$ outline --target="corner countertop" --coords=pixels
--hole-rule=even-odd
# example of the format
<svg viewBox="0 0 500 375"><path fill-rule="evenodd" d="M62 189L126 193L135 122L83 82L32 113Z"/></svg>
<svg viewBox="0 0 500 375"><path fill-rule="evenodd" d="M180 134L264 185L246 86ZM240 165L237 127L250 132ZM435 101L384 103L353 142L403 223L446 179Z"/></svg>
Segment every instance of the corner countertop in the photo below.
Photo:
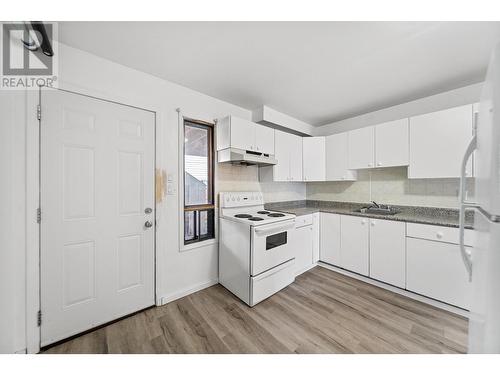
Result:
<svg viewBox="0 0 500 375"><path fill-rule="evenodd" d="M269 203L265 205L265 209L290 213L299 216L306 215L318 212L322 212L381 219L414 223L426 224L458 228L459 220L459 211L456 209L433 207L409 206L403 206L391 205L399 212L394 215L383 215L362 213L353 211L369 205L369 203L360 203L331 201L301 200L299 201L290 201ZM472 229L474 221L474 211L466 211L465 224L465 228Z"/></svg>

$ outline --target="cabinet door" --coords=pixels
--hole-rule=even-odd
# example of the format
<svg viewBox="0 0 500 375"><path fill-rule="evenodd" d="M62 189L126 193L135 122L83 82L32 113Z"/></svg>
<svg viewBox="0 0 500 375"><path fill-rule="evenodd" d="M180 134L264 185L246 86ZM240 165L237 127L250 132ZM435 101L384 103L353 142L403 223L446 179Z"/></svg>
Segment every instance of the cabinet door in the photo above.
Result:
<svg viewBox="0 0 500 375"><path fill-rule="evenodd" d="M357 169L370 168L374 167L374 126L349 131L348 136L349 169Z"/></svg>
<svg viewBox="0 0 500 375"><path fill-rule="evenodd" d="M367 276L369 275L369 230L368 219L360 217L343 215L341 217L341 267L354 272Z"/></svg>
<svg viewBox="0 0 500 375"><path fill-rule="evenodd" d="M466 105L410 118L410 162L408 172L408 178L443 178L460 177L460 170L461 162L467 146L472 136L473 105ZM467 167L467 175L472 177L470 161Z"/></svg>
<svg viewBox="0 0 500 375"><path fill-rule="evenodd" d="M463 308L468 309L470 305L470 297L471 287L466 270L462 262L459 245L413 238L407 238L407 289L414 292Z"/></svg>
<svg viewBox="0 0 500 375"><path fill-rule="evenodd" d="M320 215L320 261L337 266L341 266L340 258L341 242L341 225L340 216L341 215L321 212Z"/></svg>
<svg viewBox="0 0 500 375"><path fill-rule="evenodd" d="M409 119L406 118L377 125L375 128L375 162L377 167L405 166L409 164Z"/></svg>
<svg viewBox="0 0 500 375"><path fill-rule="evenodd" d="M268 168L273 168L273 181L288 181L290 174L290 140L289 134L278 130L275 130L275 157L277 160L277 164L272 167L265 167Z"/></svg>
<svg viewBox="0 0 500 375"><path fill-rule="evenodd" d="M308 225L295 229L294 233L295 239L294 243L295 253L295 258L296 276L302 273L311 267L313 262L313 225Z"/></svg>
<svg viewBox="0 0 500 375"><path fill-rule="evenodd" d="M325 152L325 137L302 137L303 145L303 181L325 181L325 176L326 170L325 163L326 159Z"/></svg>
<svg viewBox="0 0 500 375"><path fill-rule="evenodd" d="M272 155L275 153L274 138L274 129L263 125L255 124L256 133L255 131L256 137L256 149L255 151L263 153Z"/></svg>
<svg viewBox="0 0 500 375"><path fill-rule="evenodd" d="M403 222L375 219L370 219L370 277L401 288L405 288L406 246L406 239L405 234L407 225Z"/></svg>
<svg viewBox="0 0 500 375"><path fill-rule="evenodd" d="M354 181L357 177L357 172L348 169L348 132L341 133L328 136L325 138L326 181L336 181L349 180Z"/></svg>
<svg viewBox="0 0 500 375"><path fill-rule="evenodd" d="M320 251L320 214L321 213L317 212L313 214L313 231L312 236L313 234L313 263L315 263L319 261Z"/></svg>
<svg viewBox="0 0 500 375"><path fill-rule="evenodd" d="M231 147L240 149L247 150L255 151L256 124L250 121L231 116L231 126L230 130L231 140Z"/></svg>
<svg viewBox="0 0 500 375"><path fill-rule="evenodd" d="M302 137L297 136L289 133L290 141L289 145L290 175L290 181L302 181L303 177L302 160Z"/></svg>

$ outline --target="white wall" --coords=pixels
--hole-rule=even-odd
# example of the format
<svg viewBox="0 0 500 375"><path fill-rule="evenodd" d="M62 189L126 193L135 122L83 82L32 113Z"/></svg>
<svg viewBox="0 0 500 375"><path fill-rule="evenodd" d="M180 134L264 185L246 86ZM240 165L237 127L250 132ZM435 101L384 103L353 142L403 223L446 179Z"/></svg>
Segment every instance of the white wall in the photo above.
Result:
<svg viewBox="0 0 500 375"><path fill-rule="evenodd" d="M179 126L176 108L181 108L183 116L208 121L228 115L251 119L250 111L180 86L64 45L59 46L59 88L66 89L155 111L157 116L157 138L159 145L157 152L157 167L172 175L176 184L179 178ZM1 111L0 145L2 181L0 195L1 218L0 287L0 352L12 352L26 349L25 331L26 315L25 301L26 255L26 145L26 98L24 93L3 92L0 97ZM179 192L183 190L178 188L174 195L167 195L158 206L157 246L158 276L157 292L160 300L168 301L194 290L217 282L218 272L217 243L181 252ZM225 165L217 169L216 190L263 190L266 198L277 200L305 199L305 184L295 184L291 190L287 184L259 184L257 167L240 167ZM36 95L29 91L28 96Z"/></svg>
<svg viewBox="0 0 500 375"><path fill-rule="evenodd" d="M0 111L1 115L0 132L0 270L0 353L7 352L17 352L25 349L25 296L25 193L24 189L25 173L24 167L25 147L24 139L25 135L25 92L10 92L0 91Z"/></svg>
<svg viewBox="0 0 500 375"><path fill-rule="evenodd" d="M321 126L314 129L313 134L317 136L334 134L381 123L440 110L457 106L468 104L479 101L482 83L479 83L471 85L445 92L387 108Z"/></svg>

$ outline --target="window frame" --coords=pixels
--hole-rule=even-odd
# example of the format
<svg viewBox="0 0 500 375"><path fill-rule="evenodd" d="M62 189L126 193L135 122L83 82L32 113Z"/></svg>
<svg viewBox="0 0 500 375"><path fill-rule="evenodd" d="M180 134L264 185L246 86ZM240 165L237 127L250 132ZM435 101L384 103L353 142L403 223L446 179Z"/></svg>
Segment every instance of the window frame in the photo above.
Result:
<svg viewBox="0 0 500 375"><path fill-rule="evenodd" d="M216 236L215 209L215 124L199 120L187 118L183 118L182 127L182 139L185 139L186 126L197 127L201 129L208 129L208 137L209 139L207 147L208 165L208 175L207 194L209 203L189 205L186 205L185 198L186 189L185 172L185 158L186 154L184 142L182 149L182 174L183 178L182 195L183 206L182 221L183 225L182 236L184 246L200 243L205 241L214 240ZM200 214L205 211L211 216L212 223L212 233L203 237L196 233L198 229L200 221ZM194 212L195 218L195 238L186 241L185 232L185 218L186 212Z"/></svg>

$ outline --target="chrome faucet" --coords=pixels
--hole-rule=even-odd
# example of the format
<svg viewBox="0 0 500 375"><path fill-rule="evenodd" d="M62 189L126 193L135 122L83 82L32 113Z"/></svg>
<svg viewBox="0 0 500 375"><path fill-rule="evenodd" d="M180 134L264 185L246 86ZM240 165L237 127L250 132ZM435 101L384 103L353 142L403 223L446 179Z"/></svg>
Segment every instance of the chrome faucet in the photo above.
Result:
<svg viewBox="0 0 500 375"><path fill-rule="evenodd" d="M376 201L371 201L373 207L374 205L376 208L380 208L380 205L375 202Z"/></svg>

